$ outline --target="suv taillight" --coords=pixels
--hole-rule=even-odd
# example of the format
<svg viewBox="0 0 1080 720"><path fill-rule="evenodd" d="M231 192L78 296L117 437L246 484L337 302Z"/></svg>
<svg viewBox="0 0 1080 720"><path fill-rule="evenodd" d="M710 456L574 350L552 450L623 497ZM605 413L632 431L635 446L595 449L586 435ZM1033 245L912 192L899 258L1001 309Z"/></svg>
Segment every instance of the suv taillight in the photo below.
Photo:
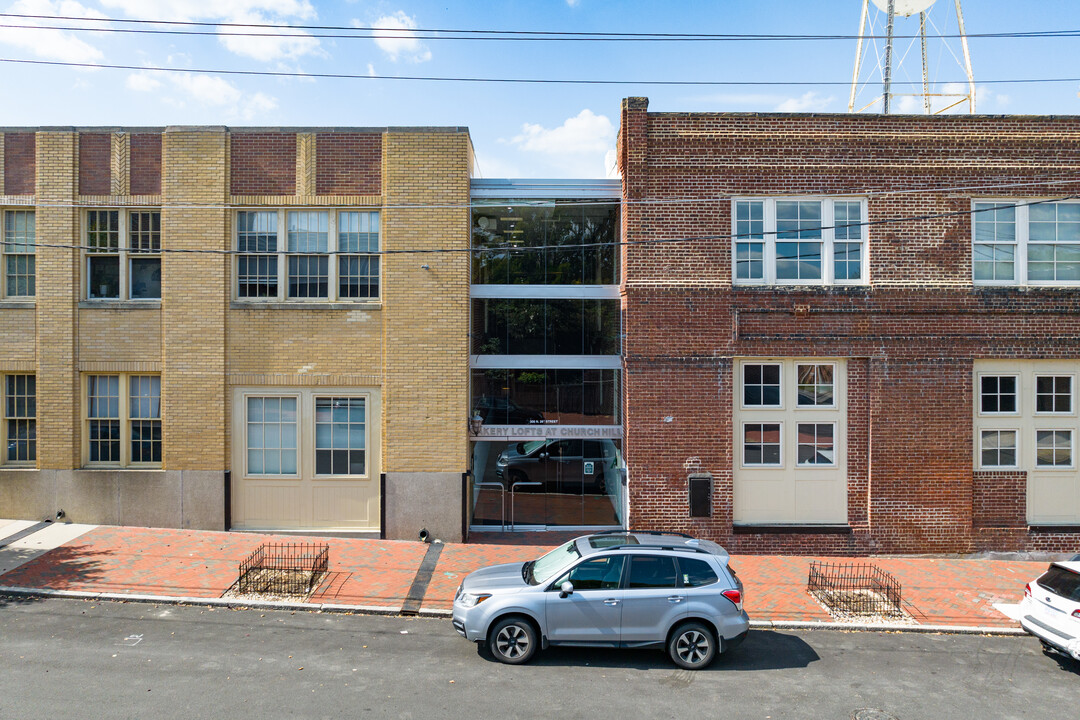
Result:
<svg viewBox="0 0 1080 720"><path fill-rule="evenodd" d="M1075 618L1080 619L1080 609L1078 609L1073 611L1071 615Z"/></svg>
<svg viewBox="0 0 1080 720"><path fill-rule="evenodd" d="M741 609L742 599L742 594L740 590L736 589L730 589L722 592L722 595L735 604L737 608Z"/></svg>
<svg viewBox="0 0 1080 720"><path fill-rule="evenodd" d="M1029 598L1032 596L1030 584L1029 582L1025 587L1024 596Z"/></svg>

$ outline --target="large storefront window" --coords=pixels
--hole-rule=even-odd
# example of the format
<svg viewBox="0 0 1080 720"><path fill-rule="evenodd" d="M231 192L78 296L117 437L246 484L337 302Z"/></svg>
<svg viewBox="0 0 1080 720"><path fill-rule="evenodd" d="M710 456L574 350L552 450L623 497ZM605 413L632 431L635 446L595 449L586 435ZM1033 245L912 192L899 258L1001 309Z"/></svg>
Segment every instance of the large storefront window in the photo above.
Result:
<svg viewBox="0 0 1080 720"><path fill-rule="evenodd" d="M489 355L619 355L619 300L575 299L500 298L488 299L474 299L473 318L475 353Z"/></svg>
<svg viewBox="0 0 1080 720"><path fill-rule="evenodd" d="M472 393L474 414L479 414L486 425L618 425L621 421L619 407L619 371L611 369L582 370L578 369L474 369Z"/></svg>
<svg viewBox="0 0 1080 720"><path fill-rule="evenodd" d="M618 203L594 204L578 202L555 203L545 207L514 205L512 201L487 201L474 206L472 224L474 253L473 282L478 284L599 285L617 285Z"/></svg>

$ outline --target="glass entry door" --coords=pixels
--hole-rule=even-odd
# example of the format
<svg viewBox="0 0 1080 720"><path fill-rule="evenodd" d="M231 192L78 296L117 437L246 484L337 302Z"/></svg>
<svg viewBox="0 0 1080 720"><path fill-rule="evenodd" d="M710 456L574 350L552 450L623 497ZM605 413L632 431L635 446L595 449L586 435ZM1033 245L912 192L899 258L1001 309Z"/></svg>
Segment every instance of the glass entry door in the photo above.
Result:
<svg viewBox="0 0 1080 720"><path fill-rule="evenodd" d="M622 458L616 440L545 439L518 443L474 442L474 481L472 526L476 529L532 529L582 527L620 527L622 523Z"/></svg>

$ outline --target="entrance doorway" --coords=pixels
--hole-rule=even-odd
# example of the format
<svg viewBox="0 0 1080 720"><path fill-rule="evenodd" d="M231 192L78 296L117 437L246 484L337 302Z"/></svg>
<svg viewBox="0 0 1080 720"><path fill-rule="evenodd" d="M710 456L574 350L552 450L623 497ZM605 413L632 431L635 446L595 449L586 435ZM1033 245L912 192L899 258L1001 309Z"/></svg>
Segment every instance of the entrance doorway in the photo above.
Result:
<svg viewBox="0 0 1080 720"><path fill-rule="evenodd" d="M472 527L477 530L521 530L612 527L622 527L624 515L623 461L618 441L610 439L586 439L548 438L517 442L474 442L473 449L474 486L472 496Z"/></svg>

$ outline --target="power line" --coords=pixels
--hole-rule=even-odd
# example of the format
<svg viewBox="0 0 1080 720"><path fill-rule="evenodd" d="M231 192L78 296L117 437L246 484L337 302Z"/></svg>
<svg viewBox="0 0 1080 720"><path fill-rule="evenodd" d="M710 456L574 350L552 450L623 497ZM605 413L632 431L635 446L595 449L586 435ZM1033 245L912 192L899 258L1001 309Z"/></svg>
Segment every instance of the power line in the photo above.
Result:
<svg viewBox="0 0 1080 720"><path fill-rule="evenodd" d="M803 87L850 86L850 81L770 81L646 80L555 79L549 78L501 78L426 76L396 76L338 73L209 69L182 68L20 59L10 58L0 58L0 62L17 64L176 73L321 79L419 81L430 82L454 82L506 84L675 86L732 86L747 87L764 86ZM1068 83L1080 82L1080 77L1042 78L980 80L979 85L1016 84ZM921 81L893 81L894 85L922 85ZM967 81L955 80L942 83Z"/></svg>
<svg viewBox="0 0 1080 720"><path fill-rule="evenodd" d="M156 23L216 28L212 30L196 30L96 27L61 25L34 25L18 23L0 23L0 28L103 33L260 38L350 39L371 40L394 38L430 41L570 42L799 42L867 40L883 40L885 36L867 35L783 35L749 34L577 33L526 31L445 30L365 27L276 25L266 24L208 23L109 19L111 23ZM1054 30L1050 31L1021 31L994 33L968 34L966 38L1003 39L1043 39L1080 37L1080 30ZM0 13L0 17L47 18L58 20L76 20L70 17L19 15ZM941 39L960 39L961 35L940 35ZM915 39L921 36L894 36L896 40ZM333 32L306 32L307 27ZM276 28L279 32L265 32ZM237 30L220 30L224 27Z"/></svg>
<svg viewBox="0 0 1080 720"><path fill-rule="evenodd" d="M536 40L635 41L842 41L861 39L884 39L884 36L839 34L786 34L615 32L508 30L433 28L390 28L370 26L312 25L261 23L207 22L191 21L106 18L8 13L0 13L0 17L88 23L112 23L198 27L349 32L353 34L315 35L308 33L257 33L156 31L169 34L239 35L254 37L298 37L359 38L370 39L393 37L422 40L463 39L475 40L488 39L506 40L523 39ZM1045 31L1014 31L995 33L968 33L967 38L1033 38L1080 37L1080 30L1060 29ZM117 29L14 25L0 26L79 31L117 31ZM894 35L893 39L918 39L919 35ZM961 38L959 34L939 36L943 38ZM357 35L358 32L376 33L372 35Z"/></svg>
<svg viewBox="0 0 1080 720"><path fill-rule="evenodd" d="M337 250L324 252L291 252L287 251L253 252L228 249L202 248L198 249L161 247L156 253L139 252L139 256L162 254L214 255L221 256L277 255L282 254L300 256L369 255L385 256L404 255L507 253L610 247L626 247L724 240L733 241L742 239L759 240L764 236L775 236L787 231L771 230L758 233L735 233L659 238L652 237L639 240L622 240L608 242L529 246L504 245L485 247L382 250L361 253ZM799 232L857 228L917 222L963 216L972 216L986 212L995 212L1004 208L1019 208L1080 199L1079 195L1068 195L1053 198L1013 203L993 203L991 207L915 215L852 223L800 227ZM1 246L12 246L102 252L99 246L76 244L46 243L5 240L0 242Z"/></svg>

